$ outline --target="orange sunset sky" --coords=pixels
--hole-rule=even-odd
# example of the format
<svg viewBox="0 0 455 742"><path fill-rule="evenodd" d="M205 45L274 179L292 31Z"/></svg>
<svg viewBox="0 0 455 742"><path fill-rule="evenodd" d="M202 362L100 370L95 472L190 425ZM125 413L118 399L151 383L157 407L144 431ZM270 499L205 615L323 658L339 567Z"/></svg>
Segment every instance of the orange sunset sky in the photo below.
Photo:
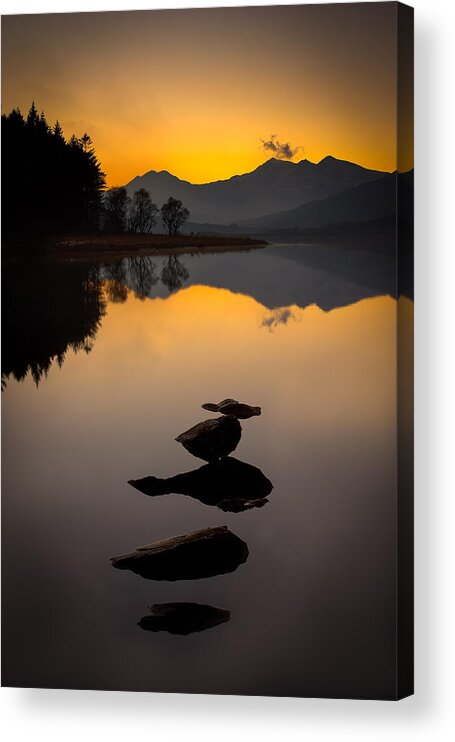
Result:
<svg viewBox="0 0 455 742"><path fill-rule="evenodd" d="M359 4L187 10L8 16L2 18L2 109L5 113L18 106L25 114L33 98L39 110L44 109L50 124L58 117L66 135L90 133L110 186L123 184L151 169L167 171L195 183L221 179L253 169L270 156L260 143L275 133L279 140L303 148L295 158L317 161L328 154L380 170L396 170L396 3Z"/></svg>

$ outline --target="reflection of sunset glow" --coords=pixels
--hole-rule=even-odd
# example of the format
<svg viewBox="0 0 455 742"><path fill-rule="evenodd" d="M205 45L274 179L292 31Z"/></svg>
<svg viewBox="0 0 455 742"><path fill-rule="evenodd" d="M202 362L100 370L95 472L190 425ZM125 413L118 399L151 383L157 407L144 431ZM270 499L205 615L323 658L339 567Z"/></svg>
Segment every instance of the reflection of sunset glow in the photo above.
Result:
<svg viewBox="0 0 455 742"><path fill-rule="evenodd" d="M150 169L164 169L192 182L205 182L252 170L265 159L260 140L274 132L284 139L305 146L305 156L316 162L328 154L376 169L391 170L396 168L395 4L391 3L265 8L53 15L4 17L2 21L3 51L3 111L18 106L25 112L33 98L52 123L58 116L66 134L90 132L111 185L124 183Z"/></svg>
<svg viewBox="0 0 455 742"><path fill-rule="evenodd" d="M166 417L168 405L174 412L190 410L208 399L229 396L237 397L275 409L290 436L292 428L297 436L305 414L305 428L338 427L359 419L373 428L392 423L395 415L396 303L389 297L370 299L326 313L314 305L306 308L289 307L293 320L277 325L268 333L262 322L271 312L251 297L205 286L192 286L164 299L156 298L140 302L130 291L126 303L109 305L93 350L89 356L69 354L62 370L54 366L40 391L43 397L57 394L62 404L74 406L71 414L78 416L78 405L85 397L92 398L92 407L84 412L95 419L116 395L116 390L128 386L128 411L141 417L143 399L152 400L157 417ZM27 379L31 395L35 391L31 380ZM7 393L15 395L12 384Z"/></svg>

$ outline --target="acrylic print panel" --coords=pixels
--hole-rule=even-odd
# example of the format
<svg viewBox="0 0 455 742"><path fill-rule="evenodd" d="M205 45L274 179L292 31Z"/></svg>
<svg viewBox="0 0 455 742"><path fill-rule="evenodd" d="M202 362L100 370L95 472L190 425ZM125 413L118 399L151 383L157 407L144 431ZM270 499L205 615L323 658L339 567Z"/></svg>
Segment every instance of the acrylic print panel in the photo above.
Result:
<svg viewBox="0 0 455 742"><path fill-rule="evenodd" d="M378 3L14 16L2 18L3 274L3 685L12 686L230 694L397 699L412 693L412 231L413 177L412 144L413 10L399 3Z"/></svg>

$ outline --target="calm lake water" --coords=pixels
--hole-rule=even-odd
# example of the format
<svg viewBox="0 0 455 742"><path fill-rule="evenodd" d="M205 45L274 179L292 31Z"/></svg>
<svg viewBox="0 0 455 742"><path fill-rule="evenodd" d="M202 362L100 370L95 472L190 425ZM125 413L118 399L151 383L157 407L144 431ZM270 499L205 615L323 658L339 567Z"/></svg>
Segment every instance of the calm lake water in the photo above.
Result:
<svg viewBox="0 0 455 742"><path fill-rule="evenodd" d="M236 694L391 697L395 680L396 336L395 264L392 254L359 248L286 245L245 252L128 260L96 268L79 264L4 270L3 513L3 681L6 685ZM243 434L234 456L261 469L275 486L265 507L238 513L224 512L183 494L149 498L128 485L127 480L148 475L168 477L203 465L173 439L199 420L214 417L199 405L227 397L262 406L262 416L241 421ZM248 544L249 557L235 572L205 579L165 583L112 568L110 557L162 538L224 524ZM207 604L230 611L230 620L210 629L183 636L145 631L137 625L151 604L182 601Z"/></svg>

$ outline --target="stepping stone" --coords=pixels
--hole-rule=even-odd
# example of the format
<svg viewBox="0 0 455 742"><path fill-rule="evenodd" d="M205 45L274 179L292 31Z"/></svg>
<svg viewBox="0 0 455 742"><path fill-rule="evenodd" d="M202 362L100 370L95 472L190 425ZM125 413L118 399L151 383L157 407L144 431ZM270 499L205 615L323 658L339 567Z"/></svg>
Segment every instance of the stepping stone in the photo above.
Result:
<svg viewBox="0 0 455 742"><path fill-rule="evenodd" d="M235 571L248 557L248 545L225 526L209 528L159 541L137 548L132 552L111 558L112 565L118 569L127 569L147 579L172 581L210 577Z"/></svg>
<svg viewBox="0 0 455 742"><path fill-rule="evenodd" d="M183 445L191 454L208 462L215 462L221 458L229 455L237 446L241 437L242 428L236 417L229 415L203 421L177 436L175 440Z"/></svg>

